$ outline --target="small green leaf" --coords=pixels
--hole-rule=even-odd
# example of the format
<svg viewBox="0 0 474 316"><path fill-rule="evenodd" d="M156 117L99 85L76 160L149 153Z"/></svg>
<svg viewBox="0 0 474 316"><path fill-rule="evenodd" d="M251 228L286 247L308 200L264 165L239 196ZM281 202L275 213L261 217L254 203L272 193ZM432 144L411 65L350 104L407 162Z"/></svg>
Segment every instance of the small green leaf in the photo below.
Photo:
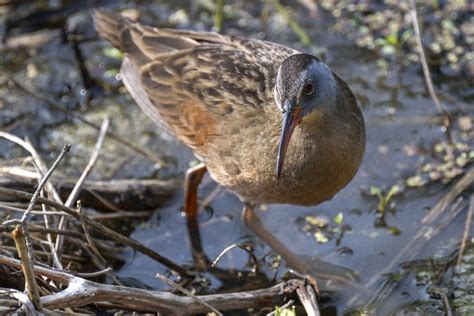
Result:
<svg viewBox="0 0 474 316"><path fill-rule="evenodd" d="M112 68L107 70L106 70L104 74L107 77L111 77L109 78L115 77L118 73L119 75L119 70L116 68Z"/></svg>
<svg viewBox="0 0 474 316"><path fill-rule="evenodd" d="M411 177L407 179L406 178L406 183L408 187L421 187L425 185L426 183L426 182L420 175L416 175Z"/></svg>
<svg viewBox="0 0 474 316"><path fill-rule="evenodd" d="M122 59L123 57L123 53L119 50L113 47L105 47L103 50L104 55L107 57L117 59Z"/></svg>
<svg viewBox="0 0 474 316"><path fill-rule="evenodd" d="M400 45L402 45L412 36L413 32L413 30L411 29L409 29L405 31L400 38Z"/></svg>
<svg viewBox="0 0 474 316"><path fill-rule="evenodd" d="M196 159L192 160L191 163L190 161L188 165L190 166L188 167L193 167L198 165L200 164L200 160Z"/></svg>
<svg viewBox="0 0 474 316"><path fill-rule="evenodd" d="M341 225L343 221L343 214L344 213L340 212L334 217L334 221L337 225Z"/></svg>
<svg viewBox="0 0 474 316"><path fill-rule="evenodd" d="M322 232L318 231L319 232L315 232L314 235L315 238L318 243L327 243L329 240Z"/></svg>
<svg viewBox="0 0 474 316"><path fill-rule="evenodd" d="M305 216L305 221L309 224L313 226L321 227L325 227L328 223L327 222L324 218L316 216Z"/></svg>
<svg viewBox="0 0 474 316"><path fill-rule="evenodd" d="M275 310L275 316L296 316L296 314L295 307L293 306L290 308L286 308L276 307Z"/></svg>
<svg viewBox="0 0 474 316"><path fill-rule="evenodd" d="M389 44L395 46L398 44L398 39L396 35L395 34L391 34L387 36L386 39Z"/></svg>
<svg viewBox="0 0 474 316"><path fill-rule="evenodd" d="M389 227L389 229L390 233L396 236L402 235L401 234L401 233L400 229L394 226L393 226Z"/></svg>
<svg viewBox="0 0 474 316"><path fill-rule="evenodd" d="M379 196L377 195L381 195L381 189L377 187L372 186L370 189L370 194L374 196L374 195Z"/></svg>
<svg viewBox="0 0 474 316"><path fill-rule="evenodd" d="M395 46L389 45L385 46L383 46L382 49L382 53L386 55L394 55L396 53L396 49Z"/></svg>
<svg viewBox="0 0 474 316"><path fill-rule="evenodd" d="M376 38L374 42L376 45L383 46L389 45L389 44L386 39L382 38Z"/></svg>
<svg viewBox="0 0 474 316"><path fill-rule="evenodd" d="M398 185L394 185L394 187L393 185L387 194L385 198L386 202L387 202L395 195L400 192L400 187Z"/></svg>
<svg viewBox="0 0 474 316"><path fill-rule="evenodd" d="M391 274L389 278L393 281L398 282L400 281L402 276L399 274Z"/></svg>

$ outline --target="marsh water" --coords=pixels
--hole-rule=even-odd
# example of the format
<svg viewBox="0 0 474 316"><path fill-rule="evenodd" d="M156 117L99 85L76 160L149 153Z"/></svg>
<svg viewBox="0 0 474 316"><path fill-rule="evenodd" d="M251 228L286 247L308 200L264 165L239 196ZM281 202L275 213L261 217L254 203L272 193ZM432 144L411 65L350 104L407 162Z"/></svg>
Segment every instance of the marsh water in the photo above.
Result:
<svg viewBox="0 0 474 316"><path fill-rule="evenodd" d="M294 252L308 260L314 257L356 271L358 284L364 285L387 268L421 228L420 221L450 189L455 176L461 176L472 158L472 129L458 124L472 118L472 88L455 93L450 90L454 80L465 85L468 78L454 78L440 82L436 87L445 106L455 114L454 137L469 157L454 176L444 174L434 180L421 171L429 163L436 165L439 161L435 147L447 142L445 129L440 124L439 113L427 93L420 66L413 65L401 71L395 64L381 70L376 53L359 47L346 37L330 30L335 19L323 11L315 18L301 6L294 6L294 17L312 40L310 45L304 45L276 12L270 14L263 34L256 6L247 3L225 22L223 33L263 38L319 55L354 91L363 110L367 129L367 146L362 166L353 181L330 201L314 207L299 207L288 205L261 205L257 211L268 228ZM89 16L91 7L83 8L73 5L65 25L85 37L78 45L93 84L86 90L75 53L62 34L36 26L32 28L40 38L38 46L29 45L6 49L1 55L0 120L1 128L17 135L30 137L47 159L52 160L66 141L74 145L61 172L69 177L77 176L85 165L97 135L96 131L49 108L41 101L27 95L7 82L10 75L26 86L58 100L63 106L98 124L106 115L111 118L113 131L155 153L167 162L161 166L107 140L92 177L97 179L162 177L182 180L185 171L195 160L190 150L159 129L141 112L121 86L117 71L120 61L104 42L94 37ZM249 245L260 263L262 273L251 274L252 266L248 253L237 248L226 253L216 266L229 271L242 271L239 277L223 280L209 273L203 275L199 291L204 294L268 286L284 276L287 268L270 249L250 233L240 220L242 204L234 194L218 187L213 180L206 176L199 192L201 199L219 192L199 215L203 247L209 258L214 259L227 247L236 243ZM183 192L179 185L175 194L143 220L129 223L130 236L179 264L192 265L185 221L182 211ZM378 304L377 315L444 314L442 300L427 290L432 270L427 264L403 279L390 294ZM212 15L197 5L179 1L173 3L140 1L137 7L144 12L143 20L156 25L209 30L212 26ZM168 289L167 285L153 276L158 272L169 275L169 271L144 255L125 248L121 254L125 262L116 272L125 282L155 289ZM458 249L464 228L466 215L464 210L456 217L412 259L441 259L450 255ZM339 294L323 304L323 315L341 315L365 303L378 292L387 278L382 277L371 289L372 294L360 295L357 301L351 300L359 291L342 287ZM472 287L472 276L458 283L448 281L454 299L461 299L468 310L474 303L460 294ZM20 155L19 149L1 140L0 155L6 160ZM397 184L398 191L385 205L385 214L381 216L379 192L384 196ZM19 22L11 37L29 34L28 28ZM112 7L136 7L124 1L118 1ZM399 273L398 264L408 259L401 257L391 272ZM58 8L69 3L59 1Z"/></svg>

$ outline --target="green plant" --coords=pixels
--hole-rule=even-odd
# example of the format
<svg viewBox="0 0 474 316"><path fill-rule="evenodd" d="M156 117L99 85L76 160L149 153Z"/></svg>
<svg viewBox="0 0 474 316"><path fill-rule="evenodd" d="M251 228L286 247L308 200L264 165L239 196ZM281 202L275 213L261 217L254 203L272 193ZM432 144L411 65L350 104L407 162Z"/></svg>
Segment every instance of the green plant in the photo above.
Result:
<svg viewBox="0 0 474 316"><path fill-rule="evenodd" d="M398 32L393 32L382 38L375 39L375 44L381 48L383 53L390 55L394 55L398 56L401 54L401 50L403 46L413 33L413 29L408 29L402 33Z"/></svg>
<svg viewBox="0 0 474 316"><path fill-rule="evenodd" d="M382 214L380 215L384 217L385 211L386 209L394 195L398 194L400 191L400 187L397 185L393 185L385 195L383 191L383 190L377 187L372 186L370 190L370 194L377 197L378 198L378 202L377 211Z"/></svg>
<svg viewBox="0 0 474 316"><path fill-rule="evenodd" d="M296 313L295 308L293 305L291 308L281 307L276 307L275 310L275 316L296 316Z"/></svg>
<svg viewBox="0 0 474 316"><path fill-rule="evenodd" d="M215 8L214 21L214 26L217 32L221 32L222 30L223 25L224 7L224 0L216 0Z"/></svg>

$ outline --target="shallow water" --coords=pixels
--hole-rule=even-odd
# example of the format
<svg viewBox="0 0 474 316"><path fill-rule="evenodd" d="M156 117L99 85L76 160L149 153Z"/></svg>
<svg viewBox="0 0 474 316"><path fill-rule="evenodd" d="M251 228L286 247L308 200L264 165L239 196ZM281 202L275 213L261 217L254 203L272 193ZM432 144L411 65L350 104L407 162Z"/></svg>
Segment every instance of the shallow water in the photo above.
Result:
<svg viewBox="0 0 474 316"><path fill-rule="evenodd" d="M395 211L386 213L386 227L377 227L377 199L366 194L372 186L387 189L414 174L429 159L431 146L446 137L441 127L428 121L438 113L425 91L424 82L417 68L404 71L402 87L398 82L396 70L383 74L374 62L376 56L369 52L361 50L340 36L324 32L331 23L331 18L312 19L300 8L296 11L298 19L319 48L308 48L312 51L324 51L324 61L346 81L359 98L367 125L367 149L362 166L353 181L330 201L317 206L308 208L285 205L262 206L258 211L266 226L297 254L308 258L316 256L328 262L349 268L357 272L360 284L365 284L375 275L384 270L419 230L419 222L448 190L448 186L437 184L418 189L406 189L403 194L394 197ZM114 76L105 72L118 67L118 60L103 56L104 42L94 40L80 44L92 77L106 87L106 94L95 98L90 104L84 103L80 90L83 85L76 67L72 63L72 50L59 39L36 49L22 50L4 55L1 65L7 73L14 74L18 80L62 101L68 107L97 122L105 115L111 116L114 131L173 160L171 167L162 169L114 144L106 144L94 178L127 177L144 177L156 174L166 177L182 177L193 158L191 151L161 132L139 110L125 93L119 94L119 83ZM3 122L12 133L31 136L44 154L58 152L64 142L73 142L73 155L68 156L66 173L74 174L85 163L96 136L95 132L45 108L41 103L7 86L4 75L0 89L2 118L11 115L12 120ZM257 258L264 258L268 266L276 258L265 245L249 233L240 220L241 202L230 192L223 190L211 203L208 210L200 214L201 232L204 249L210 259L216 258L223 249L234 243L251 243ZM146 221L135 227L131 237L180 264L192 264L186 230L185 219L181 213L182 189ZM147 286L159 289L168 287L154 277L156 272L168 274L166 269L147 257L126 249L123 255L127 263L117 272L120 278L137 280ZM414 277L405 279L385 301L377 314L386 314L402 305L412 311L432 301L424 286L417 286ZM457 249L464 225L465 212L460 214L445 230L425 247L416 258L442 257ZM202 29L209 25L210 17L195 8L183 7L195 11L201 22L194 24L184 18L179 19L181 2L171 5L141 2L151 8L145 18L175 16L179 26ZM278 19L270 18L267 39L306 50ZM326 315L335 315L365 302L366 297L347 306L355 291L347 290L324 305ZM248 255L240 249L234 249L223 257L217 266L223 269L249 271ZM261 38L257 22L243 23L239 18L225 27L225 32ZM224 281L207 274L207 291L215 292L250 286L239 280ZM316 216L328 221L321 233L328 241L319 243L313 234L317 228L307 224L309 216ZM473 110L457 97L443 92L441 98L449 109ZM206 175L200 190L200 197L206 197L217 188L216 183ZM334 219L340 212L346 227L343 235L338 236L337 224ZM1 154L7 158L16 156L11 147L2 141ZM277 272L267 268L263 269L269 284ZM11 123L23 114L26 123ZM282 276L286 269L283 265L278 271L277 278ZM248 4L242 9L255 10L254 6ZM426 302L408 305L417 300Z"/></svg>

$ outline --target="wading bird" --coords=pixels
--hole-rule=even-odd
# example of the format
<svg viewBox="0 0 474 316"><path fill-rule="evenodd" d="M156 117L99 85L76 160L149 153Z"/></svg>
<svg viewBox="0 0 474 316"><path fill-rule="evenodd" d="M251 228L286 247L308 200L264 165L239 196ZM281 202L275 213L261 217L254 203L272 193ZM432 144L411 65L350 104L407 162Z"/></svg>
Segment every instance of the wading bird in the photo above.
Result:
<svg viewBox="0 0 474 316"><path fill-rule="evenodd" d="M365 127L362 114L348 85L316 57L275 43L207 32L200 32L155 28L143 25L118 14L102 10L94 12L95 25L99 35L125 53L121 68L123 82L135 101L152 120L189 147L203 163L188 170L185 177L185 199L184 204L193 256L196 262L207 262L203 253L196 218L198 210L197 188L206 170L216 182L235 193L244 204L242 219L249 228L284 259L290 267L303 274L311 274L309 267L266 229L253 207L259 203L272 204L276 203L311 206L330 199L354 177L360 165L365 149Z"/></svg>

